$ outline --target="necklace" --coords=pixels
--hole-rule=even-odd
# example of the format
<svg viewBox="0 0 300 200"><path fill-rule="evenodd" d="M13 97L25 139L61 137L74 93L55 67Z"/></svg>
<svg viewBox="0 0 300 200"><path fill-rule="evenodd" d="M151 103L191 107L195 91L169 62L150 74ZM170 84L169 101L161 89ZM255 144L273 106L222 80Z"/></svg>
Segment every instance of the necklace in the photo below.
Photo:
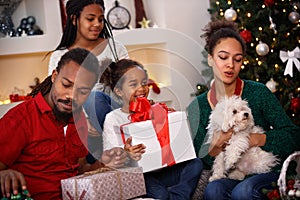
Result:
<svg viewBox="0 0 300 200"><path fill-rule="evenodd" d="M209 98L208 98L211 105L213 105L214 108L215 106L218 102L216 98L215 83L213 83L209 94ZM243 81L239 78L237 78L236 81L236 85L234 95L240 96L242 92L243 85Z"/></svg>

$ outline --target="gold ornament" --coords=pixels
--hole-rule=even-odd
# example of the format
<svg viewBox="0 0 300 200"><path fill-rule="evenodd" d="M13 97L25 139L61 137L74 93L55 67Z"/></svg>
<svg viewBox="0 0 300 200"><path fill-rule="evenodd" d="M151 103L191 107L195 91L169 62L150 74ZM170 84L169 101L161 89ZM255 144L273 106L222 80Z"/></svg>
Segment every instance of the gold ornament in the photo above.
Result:
<svg viewBox="0 0 300 200"><path fill-rule="evenodd" d="M141 26L141 28L149 28L149 26L150 20L147 20L144 16L142 20L143 21L138 22Z"/></svg>

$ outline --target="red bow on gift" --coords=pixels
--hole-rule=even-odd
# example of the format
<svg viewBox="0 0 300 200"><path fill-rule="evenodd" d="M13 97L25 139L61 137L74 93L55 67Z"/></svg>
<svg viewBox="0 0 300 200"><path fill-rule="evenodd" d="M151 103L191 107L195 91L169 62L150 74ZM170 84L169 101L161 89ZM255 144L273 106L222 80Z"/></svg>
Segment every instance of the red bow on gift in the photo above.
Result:
<svg viewBox="0 0 300 200"><path fill-rule="evenodd" d="M136 98L135 101L131 101L130 104L129 109L132 114L130 114L131 123L132 122L138 122L152 119L151 120L159 142L162 150L162 165L166 164L170 166L175 164L175 160L170 146L169 123L168 122L168 108L165 104L159 103L155 103L155 104L151 106L149 101L148 99L144 97L139 97L141 98Z"/></svg>

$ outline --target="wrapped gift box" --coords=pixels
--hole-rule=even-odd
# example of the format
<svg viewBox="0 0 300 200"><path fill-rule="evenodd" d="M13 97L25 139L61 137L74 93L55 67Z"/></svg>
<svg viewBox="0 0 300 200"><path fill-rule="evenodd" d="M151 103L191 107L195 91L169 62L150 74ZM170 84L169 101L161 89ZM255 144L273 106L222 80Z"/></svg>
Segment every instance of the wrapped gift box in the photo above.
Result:
<svg viewBox="0 0 300 200"><path fill-rule="evenodd" d="M145 184L143 175L142 168L138 167L129 167L127 168L122 168L117 170L102 172L100 172L90 175L92 173L77 176L62 180L61 179L62 191L62 195L64 200L86 200L99 199L120 200L133 198L139 196L146 194Z"/></svg>
<svg viewBox="0 0 300 200"><path fill-rule="evenodd" d="M162 150L155 131L151 120L146 120L148 121L136 122L121 126L126 140L130 136L128 135L132 136L132 144L134 145L142 143L146 146L146 152L142 155L142 159L136 163L143 168L143 172L147 172L168 166L162 162ZM188 125L186 113L182 111L176 111L168 114L169 129L170 145L172 153L176 163L178 163L192 159L196 157L189 126Z"/></svg>

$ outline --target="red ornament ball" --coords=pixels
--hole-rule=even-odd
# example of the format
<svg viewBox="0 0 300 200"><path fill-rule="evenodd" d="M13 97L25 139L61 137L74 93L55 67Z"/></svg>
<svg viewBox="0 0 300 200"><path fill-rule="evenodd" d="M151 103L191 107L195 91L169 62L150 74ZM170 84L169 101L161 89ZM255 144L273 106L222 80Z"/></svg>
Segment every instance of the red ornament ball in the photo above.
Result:
<svg viewBox="0 0 300 200"><path fill-rule="evenodd" d="M265 5L270 7L270 6L274 5L275 1L276 0L264 0L264 3Z"/></svg>
<svg viewBox="0 0 300 200"><path fill-rule="evenodd" d="M252 38L252 33L249 31L245 29L245 30L240 31L240 34L242 38L243 38L246 43L247 43L251 42Z"/></svg>
<svg viewBox="0 0 300 200"><path fill-rule="evenodd" d="M291 109L294 113L298 113L300 110L300 98L298 97L294 97L296 98L292 98L290 102L290 111Z"/></svg>

